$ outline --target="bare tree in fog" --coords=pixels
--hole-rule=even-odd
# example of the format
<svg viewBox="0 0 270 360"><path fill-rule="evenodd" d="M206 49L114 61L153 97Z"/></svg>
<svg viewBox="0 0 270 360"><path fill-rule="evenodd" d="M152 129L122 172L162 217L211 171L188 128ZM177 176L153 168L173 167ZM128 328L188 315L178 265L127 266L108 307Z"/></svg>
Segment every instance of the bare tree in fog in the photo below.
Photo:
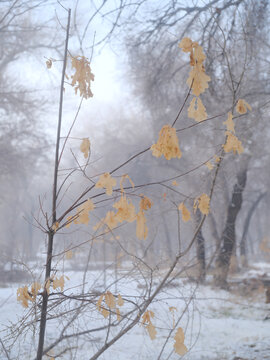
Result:
<svg viewBox="0 0 270 360"><path fill-rule="evenodd" d="M44 135L44 126L39 119L40 115L48 106L38 90L33 88L28 83L29 72L28 67L38 51L46 49L56 52L60 44L53 37L47 38L48 32L52 33L52 28L49 23L43 24L38 17L34 20L33 12L42 12L48 1L33 1L16 0L12 1L1 1L0 18L1 49L0 54L0 111L1 115L0 134L0 150L1 154L0 173L1 190L0 201L2 234L1 239L1 264L13 260L14 252L20 251L22 257L30 257L34 255L37 248L33 238L33 227L22 218L27 215L29 223L34 222L30 214L33 209L33 194L37 189L35 181L40 173L40 166L48 149L48 143Z"/></svg>
<svg viewBox="0 0 270 360"><path fill-rule="evenodd" d="M269 52L268 19L269 5L267 1L239 1L210 1L206 4L193 6L181 5L173 1L153 4L143 10L145 2L139 2L134 10L137 16L131 17L125 24L130 31L126 39L130 62L131 75L133 79L135 93L140 99L151 119L154 133L167 116L176 113L179 100L183 97L182 86L185 80L181 76L181 72L187 65L183 62L179 64L179 56L175 46L180 38L185 35L196 37L198 41L203 43L209 54L206 69L212 80L210 87L211 98L206 99L211 119L212 110L216 104L220 104L220 113L229 110L238 99L243 98L253 105L253 113L248 116L248 120L237 119L237 127L244 137L245 154L237 162L237 166L230 166L231 156L226 158L223 165L229 173L230 180L235 179L235 186L229 185L229 199L227 195L228 188L222 186L224 179L218 178L219 188L214 197L214 208L211 222L207 222L207 228L212 227L212 231L204 230L207 237L219 233L219 248L214 251L217 256L216 269L216 284L225 286L231 260L235 263L238 250L236 236L241 236L241 231L235 228L238 220L245 214L245 208L241 210L243 201L247 207L253 196L247 194L251 191L263 192L267 185L265 170L261 170L264 177L255 188L252 179L256 176L252 170L254 164L260 159L263 169L267 168L268 159L264 154L264 148L267 141L267 132L264 132L267 120L268 98L270 89L267 57ZM212 144L213 150L219 142L219 135L222 124L214 119L212 132L201 132L200 141L202 148L206 148L206 144ZM189 188L196 192L196 183L189 182ZM187 126L189 122L183 118L182 125ZM187 146L193 146L187 137ZM204 263L205 259L199 257L198 261ZM218 233L212 226L218 226ZM247 186L249 192L243 192ZM205 151L210 154L209 148ZM250 172L247 180L249 168Z"/></svg>

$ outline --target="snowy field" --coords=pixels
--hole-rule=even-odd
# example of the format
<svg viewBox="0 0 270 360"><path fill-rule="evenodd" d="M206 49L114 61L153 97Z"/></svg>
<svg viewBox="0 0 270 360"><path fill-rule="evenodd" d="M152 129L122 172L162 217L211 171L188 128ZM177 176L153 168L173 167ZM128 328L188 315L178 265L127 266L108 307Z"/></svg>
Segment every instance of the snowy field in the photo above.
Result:
<svg viewBox="0 0 270 360"><path fill-rule="evenodd" d="M111 360L123 360L178 359L182 357L175 353L173 348L175 331L168 340L169 331L178 320L185 333L185 344L189 351L181 358L188 360L197 360L201 359L210 360L270 359L270 320L265 320L266 316L270 314L270 305L265 303L265 295L263 291L256 290L245 296L235 289L231 292L214 289L209 285L199 286L184 279L176 279L163 290L155 301L149 306L149 310L154 312L153 324L156 328L157 335L155 340L151 340L144 326L137 325L104 353L98 359ZM0 289L0 313L1 339L5 345L10 346L3 330L11 323L16 324L22 316L27 315L28 309L24 309L16 300L16 290L21 284L12 284ZM70 354L64 354L58 359L90 359L97 349L104 344L107 332L99 331L93 335L76 342L69 341L73 348ZM124 299L137 299L143 292L143 279L134 279L130 276L125 276L125 269L119 272L120 279L116 289L113 283L113 274L108 271L107 276L107 288L113 293L120 293ZM24 335L23 340L15 345L10 354L10 359L34 359L34 346L36 339L32 337L32 330ZM96 327L106 324L106 319L93 307L85 311L80 323L76 323L76 332L92 325ZM65 271L70 280L65 283L65 294L75 294L77 290L74 286L82 283L82 272ZM99 272L91 271L87 277L86 282L93 289L98 292L104 292L103 277ZM56 340L62 321L50 320L46 338L48 342ZM256 269L250 270L249 275L255 276L269 271L265 264L257 264ZM127 300L120 312L126 312L129 306ZM120 329L111 329L109 338ZM7 359L3 352L0 352L0 359ZM161 350L167 338L167 343L161 354ZM170 312L169 307L176 307L174 311ZM158 283L158 279L154 279L154 286ZM112 287L108 286L112 280Z"/></svg>

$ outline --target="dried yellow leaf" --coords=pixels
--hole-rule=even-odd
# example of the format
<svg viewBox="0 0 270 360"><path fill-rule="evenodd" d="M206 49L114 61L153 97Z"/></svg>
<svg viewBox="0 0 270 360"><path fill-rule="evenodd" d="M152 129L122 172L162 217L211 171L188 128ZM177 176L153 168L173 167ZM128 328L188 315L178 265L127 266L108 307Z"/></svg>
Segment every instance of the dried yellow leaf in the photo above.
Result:
<svg viewBox="0 0 270 360"><path fill-rule="evenodd" d="M252 111L252 109L250 105L244 100L243 99L239 99L236 106L236 109L239 114L245 114L247 111L247 109L251 111Z"/></svg>
<svg viewBox="0 0 270 360"><path fill-rule="evenodd" d="M101 304L104 297L104 294L100 295L100 296L98 300L97 305L96 305L98 310L101 311Z"/></svg>
<svg viewBox="0 0 270 360"><path fill-rule="evenodd" d="M28 288L29 287L25 286L17 289L17 301L20 302L23 307L27 308L28 306L28 301L32 301L32 296L31 298L29 291L28 293Z"/></svg>
<svg viewBox="0 0 270 360"><path fill-rule="evenodd" d="M212 170L214 166L213 165L210 161L206 162L205 164L210 171Z"/></svg>
<svg viewBox="0 0 270 360"><path fill-rule="evenodd" d="M191 39L187 37L186 37L182 39L178 46L185 52L191 52L192 50L192 45L193 43Z"/></svg>
<svg viewBox="0 0 270 360"><path fill-rule="evenodd" d="M146 238L148 234L148 229L146 223L146 219L143 210L140 210L137 215L136 221L137 219L136 228L136 235L138 238L139 239L146 239Z"/></svg>
<svg viewBox="0 0 270 360"><path fill-rule="evenodd" d="M216 163L219 163L221 159L219 156L215 155L214 158Z"/></svg>
<svg viewBox="0 0 270 360"><path fill-rule="evenodd" d="M83 153L85 158L88 158L90 149L90 142L89 138L84 138L82 141L82 142L80 146L80 151Z"/></svg>
<svg viewBox="0 0 270 360"><path fill-rule="evenodd" d="M184 344L185 336L183 331L181 327L180 326L177 330L176 334L174 338L175 342L174 345L175 352L180 355L183 356L188 350Z"/></svg>
<svg viewBox="0 0 270 360"><path fill-rule="evenodd" d="M121 320L121 316L119 308L116 308L116 310L117 320L120 321Z"/></svg>
<svg viewBox="0 0 270 360"><path fill-rule="evenodd" d="M131 201L127 200L126 195L121 194L121 199L113 204L113 207L117 209L117 214L116 212L115 219L120 223L124 222L122 221L132 222L136 220L136 217L135 208Z"/></svg>
<svg viewBox="0 0 270 360"><path fill-rule="evenodd" d="M173 187L174 186L178 186L180 184L175 180L173 181L172 182Z"/></svg>
<svg viewBox="0 0 270 360"><path fill-rule="evenodd" d="M117 226L118 222L116 215L117 214L112 211L108 211L105 217L104 222L111 230L113 229Z"/></svg>
<svg viewBox="0 0 270 360"><path fill-rule="evenodd" d="M202 195L195 199L193 208L195 213L198 207L199 209L203 215L208 215L209 213L210 199L208 195L204 193Z"/></svg>
<svg viewBox="0 0 270 360"><path fill-rule="evenodd" d="M155 327L152 323L151 321L146 327L146 328L151 339L152 340L154 340L156 337L157 332Z"/></svg>
<svg viewBox="0 0 270 360"><path fill-rule="evenodd" d="M105 294L105 302L110 309L114 309L116 305L115 299L113 294L109 291L108 290Z"/></svg>
<svg viewBox="0 0 270 360"><path fill-rule="evenodd" d="M227 131L230 131L231 133L235 133L235 127L234 129L235 123L234 125L233 117L231 112L228 113L228 117L227 120L223 123L226 125L227 129Z"/></svg>
<svg viewBox="0 0 270 360"><path fill-rule="evenodd" d="M238 153L239 154L243 153L244 149L242 145L242 142L234 135L230 132L227 131L226 134L226 142L223 146L225 152L227 153L233 151L234 154Z"/></svg>
<svg viewBox="0 0 270 360"><path fill-rule="evenodd" d="M97 188L105 188L106 190L106 194L108 195L112 195L112 189L115 185L116 187L116 181L114 178L113 179L109 173L103 173L105 174L101 175L98 181L95 186Z"/></svg>
<svg viewBox="0 0 270 360"><path fill-rule="evenodd" d="M141 198L140 203L140 210L145 210L145 211L151 208L152 204L151 200L147 197L142 194L140 194Z"/></svg>
<svg viewBox="0 0 270 360"><path fill-rule="evenodd" d="M189 74L189 77L187 81L188 86L191 87L192 85L192 91L194 95L198 96L205 91L206 88L208 88L208 81L209 83L211 79L207 74L206 76L205 71L203 65L199 63L196 63L191 70Z"/></svg>
<svg viewBox="0 0 270 360"><path fill-rule="evenodd" d="M38 282L34 282L31 286L31 293L33 300L35 300L39 290L41 289L41 284Z"/></svg>
<svg viewBox="0 0 270 360"><path fill-rule="evenodd" d="M204 63L203 62L206 58L205 54L204 54L202 46L199 46L197 42L193 42L193 57L196 62L196 63L200 64Z"/></svg>
<svg viewBox="0 0 270 360"><path fill-rule="evenodd" d="M124 301L120 294L118 294L117 305L119 306L123 306L124 305Z"/></svg>
<svg viewBox="0 0 270 360"><path fill-rule="evenodd" d="M109 315L109 311L107 309L103 308L102 307L101 314L105 317L103 318L107 318Z"/></svg>
<svg viewBox="0 0 270 360"><path fill-rule="evenodd" d="M86 99L93 96L90 86L91 86L91 81L94 81L94 76L92 72L91 73L90 62L83 56L79 56L75 57L72 57L72 68L75 68L75 74L71 76L72 80L71 84L74 88L75 90L75 94L77 94L78 89L80 93L80 96L82 96Z"/></svg>
<svg viewBox="0 0 270 360"><path fill-rule="evenodd" d="M156 338L156 330L154 326L151 321L151 318L154 318L154 314L153 312L149 310L144 313L142 317L142 325L145 325L145 327L147 330L152 341L153 340Z"/></svg>
<svg viewBox="0 0 270 360"><path fill-rule="evenodd" d="M83 203L78 209L77 212L77 216L78 216L74 221L75 224L83 224L88 225L90 219L89 216L89 212L93 210L94 210L95 206L91 199L89 199Z"/></svg>
<svg viewBox="0 0 270 360"><path fill-rule="evenodd" d="M191 217L190 213L186 207L183 202L179 204L178 209L181 211L182 215L182 219L184 222L188 222L189 221Z"/></svg>
<svg viewBox="0 0 270 360"><path fill-rule="evenodd" d="M133 182L128 174L126 174L122 176L121 179L120 184L121 192L124 192L123 183L125 179L128 179L133 188L135 187L133 186L135 186Z"/></svg>
<svg viewBox="0 0 270 360"><path fill-rule="evenodd" d="M181 158L182 154L180 150L179 145L178 139L176 134L176 130L169 125L164 125L162 129L160 130L159 134L159 138L156 144L151 145L152 155L156 157L160 157L163 155L168 161L172 158Z"/></svg>
<svg viewBox="0 0 270 360"><path fill-rule="evenodd" d="M192 100L188 109L188 116L189 118L193 118L195 121L200 122L206 119L207 119L207 115L206 110L200 98L195 98L195 96Z"/></svg>
<svg viewBox="0 0 270 360"><path fill-rule="evenodd" d="M149 310L145 312L142 316L142 324L146 324L148 321L148 323L151 322L151 318L154 318L154 312Z"/></svg>
<svg viewBox="0 0 270 360"><path fill-rule="evenodd" d="M63 293L65 281L64 278L64 276L63 275L59 278L57 278L53 279L53 289L55 289L60 288Z"/></svg>

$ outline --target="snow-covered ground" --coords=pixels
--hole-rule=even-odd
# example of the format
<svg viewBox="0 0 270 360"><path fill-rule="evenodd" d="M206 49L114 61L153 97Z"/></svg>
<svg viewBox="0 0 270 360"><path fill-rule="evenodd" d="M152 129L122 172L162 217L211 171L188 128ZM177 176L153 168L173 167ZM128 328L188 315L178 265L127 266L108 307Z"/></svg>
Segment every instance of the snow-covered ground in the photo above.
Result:
<svg viewBox="0 0 270 360"><path fill-rule="evenodd" d="M144 360L157 359L170 330L179 317L183 314L177 326L181 326L185 333L185 344L190 351L181 358L191 360L254 359L255 360L270 359L270 320L263 320L270 312L270 305L265 303L265 292L255 291L248 296L242 297L241 290L230 292L215 289L210 286L198 286L183 279L175 279L170 285L166 287L156 300L150 305L149 309L154 312L153 324L156 328L157 334L155 341L150 339L143 325L137 325L102 355L98 359L111 360ZM28 312L16 301L16 290L22 284L13 284L0 289L0 337L4 343L5 335L3 329L11 323L18 323L19 319ZM73 355L62 355L59 359L89 359L96 349L103 344L106 333L100 332L89 338L89 343L84 339L83 343L79 344L79 348L73 351ZM111 287L112 293L116 290L120 292L123 298L135 298L142 292L140 279L134 279L130 276L125 276L118 282L118 289ZM30 330L19 347L16 345L10 359L34 359L34 348ZM84 314L84 325L95 322L95 326L105 324L107 320L102 317L94 307ZM160 359L176 359L180 358L173 350L175 330L166 345ZM103 278L97 271L92 271L87 278L87 283L95 283L95 290L102 292L104 288L102 284ZM70 279L65 286L71 288L76 284L81 284L83 273L70 271L65 273ZM48 339L56 339L59 324L52 319L48 328ZM264 264L259 264L251 271L253 276L270 271ZM108 271L107 278L108 283L114 275ZM6 359L5 355L0 352L0 359ZM124 304L122 312L126 311L128 304ZM174 307L178 310L170 312L169 307ZM70 289L66 293L75 293L75 289ZM112 334L120 329L111 329Z"/></svg>

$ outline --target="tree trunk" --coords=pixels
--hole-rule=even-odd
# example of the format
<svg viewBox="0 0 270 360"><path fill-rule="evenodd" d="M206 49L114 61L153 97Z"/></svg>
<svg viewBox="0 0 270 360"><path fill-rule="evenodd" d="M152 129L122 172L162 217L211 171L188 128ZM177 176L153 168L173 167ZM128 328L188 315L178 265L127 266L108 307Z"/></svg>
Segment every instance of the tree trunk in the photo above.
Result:
<svg viewBox="0 0 270 360"><path fill-rule="evenodd" d="M235 226L237 217L242 205L242 194L244 190L246 184L247 174L247 167L237 175L237 181L234 187L232 196L227 212L227 217L225 227L223 232L221 241L221 245L216 263L216 272L214 280L215 281L215 285L226 288L227 286L227 277L234 246L236 246Z"/></svg>
<svg viewBox="0 0 270 360"><path fill-rule="evenodd" d="M241 266L246 267L248 265L247 258L246 244L246 240L250 222L253 214L255 211L261 200L265 197L267 193L266 192L261 194L260 195L252 205L249 211L245 220L244 225L242 237L240 243Z"/></svg>
<svg viewBox="0 0 270 360"><path fill-rule="evenodd" d="M202 229L200 229L196 238L196 253L198 265L198 281L202 284L205 280L206 274L206 270L205 251L205 240L202 233ZM200 223L201 219L201 214L198 210L196 213L196 221L197 225Z"/></svg>

